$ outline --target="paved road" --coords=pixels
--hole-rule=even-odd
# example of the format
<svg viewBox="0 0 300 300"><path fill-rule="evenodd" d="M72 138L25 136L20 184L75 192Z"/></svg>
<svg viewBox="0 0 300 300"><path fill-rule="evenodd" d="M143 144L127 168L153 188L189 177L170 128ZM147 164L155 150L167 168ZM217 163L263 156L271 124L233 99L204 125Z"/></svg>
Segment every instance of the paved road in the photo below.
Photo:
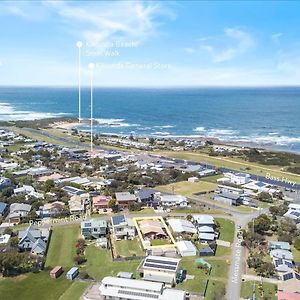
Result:
<svg viewBox="0 0 300 300"><path fill-rule="evenodd" d="M235 223L235 236L232 248L231 263L229 273L227 288L227 300L240 300L240 294L242 279L244 273L245 259L245 249L242 245L241 247L242 237L237 236L241 229L246 228L249 222L260 215L267 212L269 210L265 209L250 214L244 215L243 218L233 215L234 218L237 219Z"/></svg>

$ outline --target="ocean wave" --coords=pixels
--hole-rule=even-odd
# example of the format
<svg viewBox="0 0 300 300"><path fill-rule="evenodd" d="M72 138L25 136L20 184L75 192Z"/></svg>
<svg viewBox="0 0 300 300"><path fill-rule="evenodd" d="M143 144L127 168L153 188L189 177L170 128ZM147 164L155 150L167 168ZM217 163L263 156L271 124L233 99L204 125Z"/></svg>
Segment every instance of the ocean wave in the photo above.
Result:
<svg viewBox="0 0 300 300"><path fill-rule="evenodd" d="M169 128L173 128L176 126L172 125L156 125L158 126L153 126L154 128L165 129Z"/></svg>
<svg viewBox="0 0 300 300"><path fill-rule="evenodd" d="M168 132L164 132L158 131L151 134L154 135L167 136L171 134Z"/></svg>
<svg viewBox="0 0 300 300"><path fill-rule="evenodd" d="M99 118L101 119L96 118L95 120L98 122L98 126L105 127L138 127L141 125L139 124L134 124L124 123L125 119L109 119Z"/></svg>
<svg viewBox="0 0 300 300"><path fill-rule="evenodd" d="M280 146L287 146L294 143L300 143L300 137L279 136L278 136L251 136L249 137L250 141L261 144L272 144Z"/></svg>
<svg viewBox="0 0 300 300"><path fill-rule="evenodd" d="M207 135L210 136L215 137L222 136L226 135L224 136L229 136L238 134L239 132L238 130L226 129L210 129L209 131L208 129Z"/></svg>
<svg viewBox="0 0 300 300"><path fill-rule="evenodd" d="M29 120L33 120L47 118L54 118L63 115L68 115L64 113L55 113L39 112L29 111L17 110L12 106L8 103L2 103L1 101L0 106L0 120L3 121L9 121L24 120L22 121Z"/></svg>
<svg viewBox="0 0 300 300"><path fill-rule="evenodd" d="M202 132L206 131L205 127L198 127L194 129L193 130L193 131L198 132Z"/></svg>

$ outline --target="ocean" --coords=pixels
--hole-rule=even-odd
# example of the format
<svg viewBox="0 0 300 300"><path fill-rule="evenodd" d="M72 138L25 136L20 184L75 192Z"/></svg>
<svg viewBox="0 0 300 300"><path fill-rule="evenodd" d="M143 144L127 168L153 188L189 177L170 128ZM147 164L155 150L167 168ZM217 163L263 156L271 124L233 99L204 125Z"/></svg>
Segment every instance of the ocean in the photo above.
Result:
<svg viewBox="0 0 300 300"><path fill-rule="evenodd" d="M300 152L300 88L164 88L94 88L94 116L100 123L95 129L98 133L131 134L141 136L178 137L211 137L230 142L237 141L260 145L271 149L295 152ZM6 87L0 87L0 120L28 120L49 117L69 116L78 117L78 99L76 88ZM82 117L89 118L90 112L89 88L82 88ZM88 130L84 125L81 129Z"/></svg>

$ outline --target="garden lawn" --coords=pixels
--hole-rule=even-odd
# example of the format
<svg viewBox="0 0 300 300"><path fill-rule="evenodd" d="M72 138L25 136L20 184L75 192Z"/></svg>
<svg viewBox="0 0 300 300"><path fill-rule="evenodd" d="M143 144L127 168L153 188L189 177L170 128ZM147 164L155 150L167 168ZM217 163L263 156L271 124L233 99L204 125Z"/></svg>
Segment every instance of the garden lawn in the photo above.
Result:
<svg viewBox="0 0 300 300"><path fill-rule="evenodd" d="M79 299L79 298L90 284L89 282L75 281L72 284L59 299L60 300L74 300Z"/></svg>
<svg viewBox="0 0 300 300"><path fill-rule="evenodd" d="M0 298L4 300L22 300L26 299L35 300L57 300L72 284L71 282L65 279L65 272L57 279L50 278L49 273L45 271L38 273L30 273L23 275L15 277L3 278L0 279ZM77 294L74 299L79 299L81 294Z"/></svg>
<svg viewBox="0 0 300 300"><path fill-rule="evenodd" d="M277 298L276 294L277 288L278 287L274 284L268 283L263 283L262 285L262 289L260 289L260 287L261 283L257 281L255 290L256 298L258 300L263 300L265 296L266 296L270 297L268 299L276 300ZM248 281L246 282L242 282L241 291L241 297L247 299L248 297L252 297L253 293L253 281Z"/></svg>
<svg viewBox="0 0 300 300"><path fill-rule="evenodd" d="M111 256L110 250L106 250L101 248L97 248L97 247L93 245L89 245L86 249L86 255L87 261L85 267L81 268L88 273L92 277L97 280L101 280L106 276L115 276L121 271L131 272L138 277L136 270L139 265L141 261L140 259L127 261L123 262L113 262Z"/></svg>
<svg viewBox="0 0 300 300"><path fill-rule="evenodd" d="M143 256L144 254L144 253L141 248L141 247L137 238L132 239L134 240L127 240L115 241L115 243L116 251L118 255L126 257L135 255L138 256Z"/></svg>
<svg viewBox="0 0 300 300"><path fill-rule="evenodd" d="M228 219L220 218L215 218L215 222L216 220L220 225L220 234L219 239L222 240L227 241L232 243L234 239L235 229L235 225L233 221Z"/></svg>
<svg viewBox="0 0 300 300"><path fill-rule="evenodd" d="M206 292L205 297L206 300L215 300L217 296L216 295L220 293L221 295L223 290L224 291L226 292L225 283L221 281L210 279L212 280L209 280ZM218 300L222 300L222 298L218 298ZM225 299L224 297L223 299Z"/></svg>
<svg viewBox="0 0 300 300"><path fill-rule="evenodd" d="M232 251L231 247L227 247L221 246L218 245L217 247L216 254L214 255L219 256L230 256L231 254L231 249Z"/></svg>
<svg viewBox="0 0 300 300"><path fill-rule="evenodd" d="M180 264L182 268L187 270L188 275L193 275L195 279L190 279L183 282L175 286L180 289L183 289L190 292L194 292L203 293L205 289L207 279L223 283L225 284L227 276L228 269L228 265L225 261L221 260L217 260L215 259L211 260L204 258L207 262L211 264L212 268L211 273L209 276L206 269L200 269L196 266L200 264L195 262L195 257L182 257Z"/></svg>
<svg viewBox="0 0 300 300"><path fill-rule="evenodd" d="M53 267L58 265L67 268L71 267L75 264L73 260L76 254L76 249L75 245L77 240L79 236L79 224L73 225L60 226L54 227L51 237L50 242L49 248L47 254L46 263L46 267Z"/></svg>

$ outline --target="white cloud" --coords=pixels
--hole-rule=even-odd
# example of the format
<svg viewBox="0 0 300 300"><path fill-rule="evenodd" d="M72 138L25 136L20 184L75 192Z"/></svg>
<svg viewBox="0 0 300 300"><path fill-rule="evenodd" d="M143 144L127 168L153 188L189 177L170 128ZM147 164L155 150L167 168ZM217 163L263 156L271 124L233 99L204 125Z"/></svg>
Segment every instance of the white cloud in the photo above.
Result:
<svg viewBox="0 0 300 300"><path fill-rule="evenodd" d="M169 18L176 17L170 9L161 3L153 2L126 1L114 2L115 1L107 2L87 3L81 2L81 6L63 2L58 2L46 1L45 5L61 17L61 21L72 29L74 34L86 40L89 44L96 45L107 41L112 38L125 39L134 39L138 41L143 41L156 33L159 25L158 17L163 16Z"/></svg>
<svg viewBox="0 0 300 300"><path fill-rule="evenodd" d="M207 52L211 58L212 62L217 63L225 62L232 60L241 55L245 53L252 48L255 44L254 38L247 32L241 30L237 28L225 28L222 36L211 37L207 37L201 38L197 40L199 43L198 48L199 50Z"/></svg>

